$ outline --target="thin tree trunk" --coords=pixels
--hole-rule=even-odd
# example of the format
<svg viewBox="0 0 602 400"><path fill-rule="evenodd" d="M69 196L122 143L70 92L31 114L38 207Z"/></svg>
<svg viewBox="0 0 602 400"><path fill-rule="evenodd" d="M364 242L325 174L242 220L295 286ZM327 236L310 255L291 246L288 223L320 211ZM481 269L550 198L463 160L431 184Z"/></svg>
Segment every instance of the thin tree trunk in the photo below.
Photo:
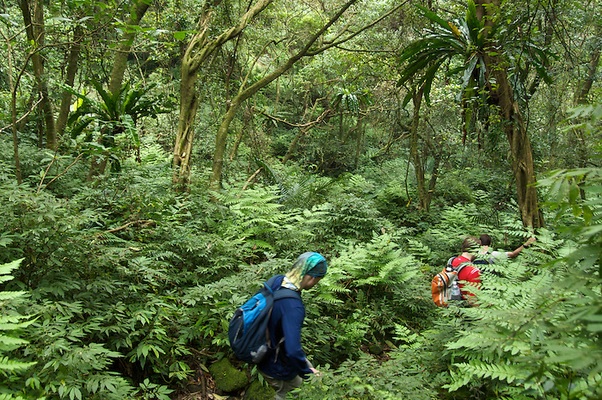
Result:
<svg viewBox="0 0 602 400"><path fill-rule="evenodd" d="M185 190L189 184L190 174L190 162L193 145L194 133L194 122L198 106L198 98L195 85L197 80L197 73L190 73L190 64L184 59L182 65L180 97L180 112L178 124L178 128L174 146L173 163L175 168L174 172L173 181L178 190Z"/></svg>
<svg viewBox="0 0 602 400"><path fill-rule="evenodd" d="M577 93L575 103L578 104L587 104L589 94L593 85L596 79L596 75L597 71L600 61L602 42L598 40L591 52L589 61L588 65L587 74L585 78L581 84L579 89ZM602 34L602 28L598 27L597 31L599 38Z"/></svg>
<svg viewBox="0 0 602 400"><path fill-rule="evenodd" d="M580 85L575 96L575 106L588 104L588 97L596 77L597 70L600 60L600 44L597 44L592 51L590 55L590 59L588 64L587 75ZM580 127L571 129L572 135L569 136L569 143L576 153L576 166L580 168L586 168L590 159L590 151L589 144L584 134L584 130ZM582 196L585 196L585 192L582 190Z"/></svg>
<svg viewBox="0 0 602 400"><path fill-rule="evenodd" d="M410 133L410 158L414 166L414 169L417 186L419 209L426 211L428 211L430 204L425 178L425 174L423 160L418 148L419 144L419 137L418 132L420 121L420 112L423 95L423 87L421 87L412 95L413 105L413 115Z"/></svg>
<svg viewBox="0 0 602 400"><path fill-rule="evenodd" d="M588 99L592 86L596 79L597 70L600 62L600 56L602 44L598 40L591 52L586 76L578 88L574 101L576 105L584 105L588 103ZM585 137L583 128L576 127L571 130L572 135L569 136L569 143L575 150L577 163L577 167L582 168L587 168L590 158L590 152L587 141ZM586 194L580 184L580 197L585 200ZM599 26L597 31L598 35L602 30Z"/></svg>
<svg viewBox="0 0 602 400"><path fill-rule="evenodd" d="M556 11L556 7L559 0L552 0L548 6L548 10L546 13L545 26L544 33L545 31L544 40L544 48L550 48L554 34L555 25L557 20ZM539 74L536 74L535 77L527 89L527 98L530 99L535 93L543 77ZM543 66L547 69L549 62Z"/></svg>
<svg viewBox="0 0 602 400"><path fill-rule="evenodd" d="M40 96L40 108L44 119L45 129L46 147L50 149L56 149L57 145L57 139L52 106L48 93L48 89L44 69L43 60L40 52L44 45L44 35L45 37L44 24L43 0L35 0L31 5L29 0L21 0L19 4L22 11L27 38L33 43L35 47L31 56L34 75ZM44 132L39 132L40 136L44 137Z"/></svg>
<svg viewBox="0 0 602 400"><path fill-rule="evenodd" d="M356 142L356 149L354 161L354 168L356 169L358 168L361 151L362 146L365 135L365 128L363 122L363 117L361 111L359 111L357 119L358 117L356 128L357 133Z"/></svg>
<svg viewBox="0 0 602 400"><path fill-rule="evenodd" d="M136 0L133 5L124 33L114 56L113 66L108 90L112 95L114 99L118 99L120 93L130 51L137 32L130 28L138 25L147 11L150 5L150 1L146 0ZM97 176L101 175L105 172L110 156L110 151L106 150L101 158L96 156L91 157L91 163L87 178L90 182ZM98 142L102 145L104 140L106 140L106 136L115 134L111 132L101 132Z"/></svg>
<svg viewBox="0 0 602 400"><path fill-rule="evenodd" d="M127 65L127 61L136 35L136 30L130 28L130 27L139 25L140 22L150 6L151 2L147 0L136 0L132 8L129 19L125 28L125 32L116 51L109 85L109 92L115 94L120 91Z"/></svg>
<svg viewBox="0 0 602 400"><path fill-rule="evenodd" d="M439 148L439 151L433 151L434 156L433 167L429 181L428 190L425 195L427 210L430 208L430 203L432 199L438 177L439 169L442 157L442 153Z"/></svg>
<svg viewBox="0 0 602 400"><path fill-rule="evenodd" d="M65 79L65 86L73 87L78 66L78 63L83 35L81 26L75 26L73 37L73 42L69 54L66 74ZM62 94L59 114L57 118L56 127L56 131L60 136L65 128L68 119L72 96L71 92L65 90Z"/></svg>
<svg viewBox="0 0 602 400"><path fill-rule="evenodd" d="M11 128L13 144L13 158L15 165L15 175L18 185L22 184L22 175L20 161L18 142L17 111L17 91L15 87L16 85L13 79L13 69L12 48L10 40L5 37L7 46L7 59L8 69L7 74L9 86L11 93Z"/></svg>
<svg viewBox="0 0 602 400"><path fill-rule="evenodd" d="M211 184L212 189L216 190L221 187L221 179L224 161L224 156L227 145L227 137L228 129L238 110L240 100L234 99L230 104L226 113L223 117L217 132L216 137L215 150L213 160L213 164Z"/></svg>
<svg viewBox="0 0 602 400"><path fill-rule="evenodd" d="M247 106L244 111L243 120L243 125L239 132L233 145L230 154L229 160L232 161L237 157L239 147L244 137L245 132L250 130L253 132L255 131L253 125L253 112L252 107Z"/></svg>
<svg viewBox="0 0 602 400"><path fill-rule="evenodd" d="M306 135L309 130L309 128L299 128L298 132L297 133L289 145L289 146L285 155L282 160L282 164L286 164L292 157L297 147L300 140Z"/></svg>

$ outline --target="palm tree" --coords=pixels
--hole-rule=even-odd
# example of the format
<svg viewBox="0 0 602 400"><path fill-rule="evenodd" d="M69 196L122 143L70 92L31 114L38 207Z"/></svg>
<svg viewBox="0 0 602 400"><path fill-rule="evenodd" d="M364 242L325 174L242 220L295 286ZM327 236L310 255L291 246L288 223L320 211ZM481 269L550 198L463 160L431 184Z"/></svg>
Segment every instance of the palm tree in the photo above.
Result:
<svg viewBox="0 0 602 400"><path fill-rule="evenodd" d="M428 30L426 36L413 42L405 48L401 54L400 59L406 65L401 74L400 85L411 82L414 89L410 90L404 101L404 106L411 100L414 93L422 92L426 101L430 103L430 92L433 81L444 66L452 66L447 72L448 76L462 73L461 97L464 122L464 135L466 135L466 127L478 112L486 107L493 107L501 118L502 127L510 146L512 167L517 187L517 200L524 225L535 228L543 226L543 220L539 211L532 151L524 120L514 91L507 73L508 59L505 49L496 39L495 13L499 11L496 1L479 1L477 5L473 0L469 0L465 18L452 21L445 20L433 12L423 7L419 7L423 15L433 23L433 27ZM549 80L543 69L537 70L545 80ZM534 57L544 57L544 52L533 52ZM453 66L458 58L461 62L458 67ZM545 65L540 59L536 65ZM484 2L490 5L484 8Z"/></svg>

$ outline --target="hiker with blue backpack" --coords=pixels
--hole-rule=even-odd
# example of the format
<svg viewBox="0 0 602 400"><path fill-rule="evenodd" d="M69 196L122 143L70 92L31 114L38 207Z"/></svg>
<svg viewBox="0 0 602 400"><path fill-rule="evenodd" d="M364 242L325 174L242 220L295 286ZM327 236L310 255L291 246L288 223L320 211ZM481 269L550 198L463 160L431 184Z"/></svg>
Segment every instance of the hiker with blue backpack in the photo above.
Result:
<svg viewBox="0 0 602 400"><path fill-rule="evenodd" d="M259 370L276 392L275 400L285 399L287 393L295 388L300 387L304 378L310 375L319 373L307 359L301 344L301 330L305 316L305 307L300 296L288 296L275 301L268 325L268 333L273 346L269 348L265 357L258 365ZM306 252L297 258L290 271L283 276L277 276L272 283L272 289L277 293L282 290L294 292L298 294L315 286L327 272L327 261L321 254L314 252Z"/></svg>
<svg viewBox="0 0 602 400"><path fill-rule="evenodd" d="M269 384L274 388L276 393L274 399L284 399L289 391L301 386L303 379L310 375L319 373L307 359L301 345L301 330L305 316L305 309L300 293L315 286L327 272L327 261L321 254L314 252L306 252L297 258L290 271L283 275L276 275L270 278L257 293L236 310L229 324L228 334L231 347L236 358L244 362L258 365L259 370Z"/></svg>

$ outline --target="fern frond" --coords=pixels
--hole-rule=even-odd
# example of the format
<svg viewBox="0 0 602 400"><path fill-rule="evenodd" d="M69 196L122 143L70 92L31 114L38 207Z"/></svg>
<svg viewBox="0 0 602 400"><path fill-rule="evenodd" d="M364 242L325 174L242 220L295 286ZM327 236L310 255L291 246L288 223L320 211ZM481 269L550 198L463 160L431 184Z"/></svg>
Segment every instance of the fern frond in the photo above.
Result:
<svg viewBox="0 0 602 400"><path fill-rule="evenodd" d="M425 262L432 257L432 250L428 246L417 240L410 238L407 241L407 251L415 257Z"/></svg>
<svg viewBox="0 0 602 400"><path fill-rule="evenodd" d="M523 369L518 366L505 363L499 363L495 364L491 363L484 363L477 360L474 360L468 363L460 363L454 364L462 373L468 375L480 378L496 379L508 383L512 383L516 381L523 381L528 377L528 373Z"/></svg>
<svg viewBox="0 0 602 400"><path fill-rule="evenodd" d="M4 335L0 334L0 351L8 351L13 350L22 346L28 343L27 341L19 338ZM6 330L8 329L4 329L2 330Z"/></svg>
<svg viewBox="0 0 602 400"><path fill-rule="evenodd" d="M36 364L36 362L21 362L9 359L8 357L0 357L0 370L4 371L13 372L20 372L25 370Z"/></svg>

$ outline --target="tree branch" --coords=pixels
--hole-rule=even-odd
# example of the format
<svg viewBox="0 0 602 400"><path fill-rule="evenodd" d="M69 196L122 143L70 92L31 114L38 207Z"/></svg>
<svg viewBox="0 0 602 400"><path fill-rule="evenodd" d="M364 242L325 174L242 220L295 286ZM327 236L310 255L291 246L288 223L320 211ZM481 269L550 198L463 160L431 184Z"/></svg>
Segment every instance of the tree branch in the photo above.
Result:
<svg viewBox="0 0 602 400"><path fill-rule="evenodd" d="M407 3L410 0L406 0L387 12L377 19L366 25L362 27L358 30L338 40L334 40L326 45L311 52L307 51L306 56L313 56L321 53L328 49L333 47L337 47L341 44L347 42L363 32L374 26L389 16ZM346 28L339 33L336 37L341 37L346 32Z"/></svg>

